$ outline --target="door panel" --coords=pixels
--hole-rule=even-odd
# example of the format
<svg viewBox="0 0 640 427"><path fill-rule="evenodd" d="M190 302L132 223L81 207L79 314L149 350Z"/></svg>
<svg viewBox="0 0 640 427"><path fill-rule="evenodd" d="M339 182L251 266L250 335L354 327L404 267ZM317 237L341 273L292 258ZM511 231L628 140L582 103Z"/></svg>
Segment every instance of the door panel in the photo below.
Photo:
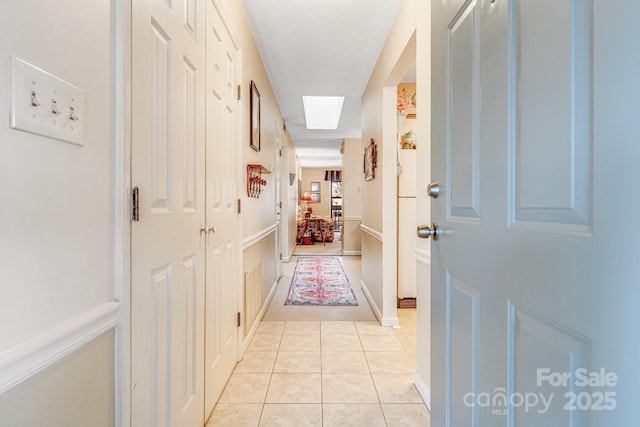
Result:
<svg viewBox="0 0 640 427"><path fill-rule="evenodd" d="M509 180L513 183L513 219L521 226L533 226L522 222L556 224L552 228L559 230L557 224L566 224L563 229L588 232L591 225L591 116L590 39L591 29L589 1L574 2L569 0L530 2L518 0L513 2L509 17L512 27L509 37L510 105L511 112L509 128L513 133L508 140L513 145Z"/></svg>
<svg viewBox="0 0 640 427"><path fill-rule="evenodd" d="M204 20L196 16L186 27L182 1L138 0L133 2L132 103L132 184L140 189L140 221L132 223L131 271L132 373L132 425L167 426L202 426L204 421L204 327L205 241L199 230L204 224L204 159L197 154L204 152L204 42L194 36Z"/></svg>
<svg viewBox="0 0 640 427"><path fill-rule="evenodd" d="M510 304L509 309L509 352L508 375L511 380L508 387L509 395L526 396L533 390L548 399L553 395L553 399L549 400L549 404L541 403L539 408L528 410L522 406L515 408L514 419L519 420L519 425L528 426L539 425L538 409L545 411L544 420L549 425L573 425L577 426L586 425L588 419L586 411L567 411L563 409L567 401L563 396L556 396L558 389L545 380L538 385L538 369L542 367L546 371L540 371L540 375L555 372L575 372L578 368L589 369L589 356L590 346L587 339L548 320L538 317ZM580 387L573 382L567 391L577 394L589 391L587 387Z"/></svg>
<svg viewBox="0 0 640 427"><path fill-rule="evenodd" d="M478 330L479 324L479 289L471 285L461 278L449 273L447 277L447 340L450 344L447 370L450 374L450 401L455 402L463 401L468 392L475 393L477 386L477 374L479 354ZM466 407L451 413L451 425L478 426L478 414L477 407Z"/></svg>
<svg viewBox="0 0 640 427"><path fill-rule="evenodd" d="M450 191L448 215L476 221L480 216L479 183L479 167L478 105L479 76L477 71L477 14L478 4L474 1L467 4L449 26L447 45L448 74L447 79L450 90L447 106L450 123L447 140L448 181L450 182Z"/></svg>
<svg viewBox="0 0 640 427"><path fill-rule="evenodd" d="M640 350L640 343L632 326L640 323L637 256L640 249L640 228L634 225L640 215L640 202L634 193L640 174L634 160L640 157L639 135L635 118L640 110L640 91L636 78L640 57L631 40L640 40L640 31L630 17L640 13L640 3L623 0L498 0L432 1L432 178L441 184L441 196L432 202L432 218L440 227L439 239L432 243L432 426L591 426L630 425L636 417L636 385L640 375L634 355ZM585 385L584 376L617 378L606 384Z"/></svg>
<svg viewBox="0 0 640 427"><path fill-rule="evenodd" d="M151 179L152 200L151 205L154 213L169 212L172 208L171 204L172 176L171 178L172 144L171 125L174 120L171 109L170 101L173 90L169 75L173 67L171 51L172 42L158 22L152 22L152 62L151 66L152 78L152 91L151 116L152 120L151 143L152 154L151 159L152 174Z"/></svg>

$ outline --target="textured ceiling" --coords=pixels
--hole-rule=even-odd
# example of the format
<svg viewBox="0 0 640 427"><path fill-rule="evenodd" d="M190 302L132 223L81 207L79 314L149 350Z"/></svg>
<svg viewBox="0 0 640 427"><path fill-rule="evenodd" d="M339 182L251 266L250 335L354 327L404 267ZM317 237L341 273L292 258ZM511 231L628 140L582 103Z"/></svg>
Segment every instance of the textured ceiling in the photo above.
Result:
<svg viewBox="0 0 640 427"><path fill-rule="evenodd" d="M377 60L392 23L402 0L242 0L256 41L290 134L293 140L302 167L337 167L341 165L340 145L343 138L360 138L361 97ZM306 130L302 99L303 95L346 96L338 130Z"/></svg>

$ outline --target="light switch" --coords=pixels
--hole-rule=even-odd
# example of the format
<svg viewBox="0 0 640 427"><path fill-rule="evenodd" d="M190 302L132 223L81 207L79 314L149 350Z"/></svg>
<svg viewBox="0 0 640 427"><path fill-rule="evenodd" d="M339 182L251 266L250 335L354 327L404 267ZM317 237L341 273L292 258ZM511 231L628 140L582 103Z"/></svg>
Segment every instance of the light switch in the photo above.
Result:
<svg viewBox="0 0 640 427"><path fill-rule="evenodd" d="M84 90L77 87L18 58L12 57L12 90L11 123L12 128L28 132L81 146L84 145Z"/></svg>

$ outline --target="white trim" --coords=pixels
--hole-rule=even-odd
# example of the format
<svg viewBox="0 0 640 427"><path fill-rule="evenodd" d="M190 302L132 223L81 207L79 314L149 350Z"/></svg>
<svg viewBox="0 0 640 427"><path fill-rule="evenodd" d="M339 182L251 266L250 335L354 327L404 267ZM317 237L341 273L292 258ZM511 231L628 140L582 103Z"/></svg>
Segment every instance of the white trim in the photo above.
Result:
<svg viewBox="0 0 640 427"><path fill-rule="evenodd" d="M375 302L372 295L363 281L360 281L361 286L361 290L367 299L376 317L382 326L398 328L400 324L398 317L383 317L382 313L380 309Z"/></svg>
<svg viewBox="0 0 640 427"><path fill-rule="evenodd" d="M253 338L254 337L258 327L266 313L269 306L277 289L279 278L274 283L262 307L249 331L245 337L242 342L242 354L240 358L241 359L248 347Z"/></svg>
<svg viewBox="0 0 640 427"><path fill-rule="evenodd" d="M361 288L361 289L363 293L367 299L376 317L380 322L383 317L380 309L375 302L372 295L371 294L364 282L365 281L360 280Z"/></svg>
<svg viewBox="0 0 640 427"><path fill-rule="evenodd" d="M417 262L430 266L431 264L431 257L430 253L425 250L420 248L416 248L415 250L415 254Z"/></svg>
<svg viewBox="0 0 640 427"><path fill-rule="evenodd" d="M381 322L381 326L387 327L391 327L396 329L400 329L400 324L399 319L396 315L391 317L387 316L388 317L383 317Z"/></svg>
<svg viewBox="0 0 640 427"><path fill-rule="evenodd" d="M131 0L115 0L114 5L114 13L115 17L112 34L114 46L113 64L114 84L113 98L114 102L114 266L114 298L121 302L119 323L115 330L114 355L115 419L118 426L126 427L130 426L131 402L130 398L131 370L131 251L131 228L129 206L131 171L131 75L132 71L131 58L132 41L131 24Z"/></svg>
<svg viewBox="0 0 640 427"><path fill-rule="evenodd" d="M430 388L422 378L416 371L413 376L414 384L416 388L423 400L429 411L431 411Z"/></svg>
<svg viewBox="0 0 640 427"><path fill-rule="evenodd" d="M360 216L345 216L344 218L343 216L343 221L362 221L362 217Z"/></svg>
<svg viewBox="0 0 640 427"><path fill-rule="evenodd" d="M296 247L295 243L291 248L289 253L288 256L283 256L283 262L290 262L294 252L296 248Z"/></svg>
<svg viewBox="0 0 640 427"><path fill-rule="evenodd" d="M346 256L361 256L361 251L343 251L343 255Z"/></svg>
<svg viewBox="0 0 640 427"><path fill-rule="evenodd" d="M383 234L380 232L364 224L360 224L360 229L364 232L377 240L381 242L383 242Z"/></svg>
<svg viewBox="0 0 640 427"><path fill-rule="evenodd" d="M46 332L0 352L0 393L4 392L55 363L119 324L121 303L112 301L100 305L74 318L68 319Z"/></svg>
<svg viewBox="0 0 640 427"><path fill-rule="evenodd" d="M259 241L266 237L277 229L277 224L272 224L272 225L250 236L246 237L243 241L243 250L245 250Z"/></svg>

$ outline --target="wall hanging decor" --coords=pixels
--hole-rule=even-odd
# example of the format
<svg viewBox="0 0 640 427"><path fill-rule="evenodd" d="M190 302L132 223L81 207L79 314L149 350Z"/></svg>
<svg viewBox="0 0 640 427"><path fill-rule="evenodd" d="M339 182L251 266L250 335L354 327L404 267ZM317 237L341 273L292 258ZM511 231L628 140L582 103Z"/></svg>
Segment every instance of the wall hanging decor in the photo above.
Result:
<svg viewBox="0 0 640 427"><path fill-rule="evenodd" d="M364 164L364 169L365 181L369 181L375 178L375 169L377 165L377 154L376 145L373 138L370 139L370 144L365 147L364 158L363 162Z"/></svg>
<svg viewBox="0 0 640 427"><path fill-rule="evenodd" d="M251 148L258 152L259 152L261 148L260 133L260 94L254 82L251 80L250 91L250 144Z"/></svg>
<svg viewBox="0 0 640 427"><path fill-rule="evenodd" d="M261 194L264 190L267 183L267 181L261 177L263 173L271 173L271 171L265 167L259 164L247 164L247 193L248 197L253 198L259 198Z"/></svg>

